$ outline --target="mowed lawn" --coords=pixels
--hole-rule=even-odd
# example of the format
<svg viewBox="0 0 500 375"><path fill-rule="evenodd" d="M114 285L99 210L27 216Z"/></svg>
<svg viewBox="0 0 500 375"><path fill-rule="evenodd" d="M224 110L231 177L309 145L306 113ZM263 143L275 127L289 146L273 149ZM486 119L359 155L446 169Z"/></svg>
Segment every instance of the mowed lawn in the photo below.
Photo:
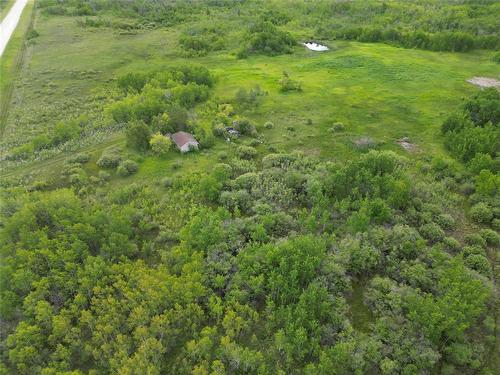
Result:
<svg viewBox="0 0 500 375"><path fill-rule="evenodd" d="M51 129L57 121L83 113L89 109L89 102L93 111L106 105L98 93L114 85L113 78L130 71L153 71L189 63L201 64L213 71L217 78L214 95L220 102L231 102L240 87L251 88L258 85L267 93L259 107L241 114L254 121L266 141L258 150L265 154L271 146L280 151L299 150L309 154L342 161L358 152L352 142L362 137L369 137L380 144L380 148L406 153L395 141L406 135L420 150L421 154L439 155L444 153L439 133L440 124L466 97L478 89L465 81L472 76L500 76L500 66L491 60L492 52L476 51L465 54L402 49L386 45L335 41L325 42L333 49L322 53L309 51L301 46L296 47L293 54L274 57L256 56L241 60L226 51L198 58L184 58L177 43L178 32L172 29L142 30L134 35L123 35L112 29L80 28L72 17L39 17L35 25L39 34L17 83L2 144L5 150ZM216 154L231 147L221 140L213 149L194 157L175 154L165 160L145 156L136 178L157 177L169 170L169 165L183 158L186 165L204 168L216 159ZM285 70L293 78L302 82L302 92L280 93L279 81ZM344 132L332 132L331 128L335 122L344 123ZM269 130L261 126L268 120L275 126ZM15 169L21 173L31 167L26 165ZM57 163L47 163L48 168L56 169ZM43 169L44 163L38 163L36 169Z"/></svg>

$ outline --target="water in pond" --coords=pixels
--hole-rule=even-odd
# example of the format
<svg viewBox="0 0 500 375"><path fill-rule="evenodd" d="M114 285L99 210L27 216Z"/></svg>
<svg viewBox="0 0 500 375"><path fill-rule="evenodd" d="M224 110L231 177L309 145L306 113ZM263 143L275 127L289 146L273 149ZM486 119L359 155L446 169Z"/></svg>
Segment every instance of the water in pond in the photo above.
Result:
<svg viewBox="0 0 500 375"><path fill-rule="evenodd" d="M302 43L304 46L311 50L316 51L328 51L329 49L327 46L315 43L316 42L305 42L307 43Z"/></svg>

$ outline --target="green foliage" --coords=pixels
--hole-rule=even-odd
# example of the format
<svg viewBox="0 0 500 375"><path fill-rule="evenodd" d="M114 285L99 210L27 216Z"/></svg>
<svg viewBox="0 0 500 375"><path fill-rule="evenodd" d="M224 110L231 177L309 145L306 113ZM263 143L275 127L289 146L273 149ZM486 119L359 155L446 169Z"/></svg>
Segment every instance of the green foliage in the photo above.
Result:
<svg viewBox="0 0 500 375"><path fill-rule="evenodd" d="M171 150L172 146L172 142L169 137L163 135L159 133L153 135L149 141L150 147L152 152L157 155L160 156L164 156Z"/></svg>
<svg viewBox="0 0 500 375"><path fill-rule="evenodd" d="M255 136L257 133L254 125L248 119L244 118L243 119L235 120L233 123L234 126L241 134Z"/></svg>
<svg viewBox="0 0 500 375"><path fill-rule="evenodd" d="M217 51L223 49L225 45L223 34L223 31L219 25L215 26L198 28L191 28L179 37L179 43L186 55L191 57L194 56L203 56L212 51Z"/></svg>
<svg viewBox="0 0 500 375"><path fill-rule="evenodd" d="M263 54L273 56L284 54L292 52L292 48L296 43L296 42L290 33L281 30L269 22L258 22L250 27L245 38L246 40L245 46L238 52L238 57L243 58L253 54Z"/></svg>
<svg viewBox="0 0 500 375"><path fill-rule="evenodd" d="M141 122L136 122L131 124L130 124L126 131L127 146L139 151L147 151L150 147L151 131L147 125Z"/></svg>
<svg viewBox="0 0 500 375"><path fill-rule="evenodd" d="M487 203L481 202L473 206L470 211L471 218L476 222L479 223L490 223L493 217L493 212L491 208Z"/></svg>
<svg viewBox="0 0 500 375"><path fill-rule="evenodd" d="M238 146L238 147L236 151L238 157L242 159L252 159L257 155L257 151L255 148L248 146L242 146Z"/></svg>
<svg viewBox="0 0 500 375"><path fill-rule="evenodd" d="M466 167L442 156L432 119L457 101L465 88L454 95L438 67L457 70L457 76L469 76L480 62L486 75L493 71L488 55L443 55L338 41L335 52L322 54L297 50L297 56L272 58L253 56L247 60L231 60L231 49L241 45L242 30L257 19L273 26L251 27L249 38L257 37L255 54L280 54L294 47L280 47L286 31L328 39L352 29L350 38L424 48L460 50L474 46L496 40L495 3L349 1L279 2L217 0L207 2L39 0L41 16L35 20L44 37L37 40L40 51L70 35L72 45L61 43L73 68L58 60L54 71L48 52L33 55L32 69L18 81L40 104L35 117L12 111L18 136L3 143L28 159L53 152L52 133L40 122L69 124L74 111L88 111L91 120L75 120L78 131L56 145L68 154L64 166L51 159L56 178L37 177L39 163L28 168L33 177L2 179L0 219L0 295L2 373L83 374L363 374L368 373L407 374L488 372L495 331L495 296L490 292L495 269L488 262L499 241L495 230L468 225L469 216L499 229L496 150L482 148L486 136L495 136L496 96L490 92L477 94L443 129L443 137L457 142L449 148L459 160L470 160ZM208 145L210 125L233 126L245 135L256 136L255 125L270 119L275 125L264 125L266 148L245 137L230 143L215 142L214 149L161 161L147 153L135 158L141 165L136 177L112 179L109 172L95 170L94 160L107 143L76 145L75 140L108 131L102 111L103 101L113 119L127 130L142 125L133 141L144 136L138 148L164 149L165 134L185 128ZM416 137L425 152L406 158L385 150L360 154L348 144L364 130L376 139L394 139L414 127L431 124ZM248 109L249 120L237 118L231 106L217 104L231 99L238 87L251 87L256 79L267 91L276 88L276 73L285 69L308 78L308 90L301 95L280 95L261 101L261 96L246 90L235 101L239 109ZM117 175L133 174L139 166L114 148L104 150L96 164L102 168L117 168ZM208 52L202 63L217 72L218 80L213 101L206 101L216 80L204 67L186 65L171 39L180 36L193 59ZM124 64L138 71L118 78L116 91L101 86ZM76 71L81 64L92 66L92 59L101 62L95 77ZM229 50L216 55L207 43L214 35ZM57 101L68 88L86 104ZM332 119L349 119L348 132L342 134ZM472 194L465 203L457 193L460 185ZM120 132L108 144L123 144ZM66 138L67 129L58 129L58 137ZM460 212L471 203L471 216ZM446 235L449 230L467 246ZM271 147L284 153L264 154ZM339 135L325 132L330 125ZM370 86L359 83L370 76ZM53 82L60 86L52 96ZM87 155L76 154L85 147Z"/></svg>
<svg viewBox="0 0 500 375"><path fill-rule="evenodd" d="M279 82L280 86L280 91L284 92L293 91L302 91L302 85L300 81L296 81L291 78L288 72L284 71L282 77Z"/></svg>
<svg viewBox="0 0 500 375"><path fill-rule="evenodd" d="M261 90L258 85L248 90L241 88L237 91L235 98L235 103L242 109L249 109L254 108L259 106L262 100L262 98L265 94Z"/></svg>
<svg viewBox="0 0 500 375"><path fill-rule="evenodd" d="M131 175L137 172L138 170L138 164L135 162L131 160L124 160L118 165L117 172L118 175L124 177Z"/></svg>
<svg viewBox="0 0 500 375"><path fill-rule="evenodd" d="M118 149L110 148L112 149L105 150L102 154L98 161L96 163L99 167L104 168L111 168L109 169L115 168L118 166L122 159L120 151Z"/></svg>
<svg viewBox="0 0 500 375"><path fill-rule="evenodd" d="M499 64L500 64L500 52L498 52L494 54L492 58L493 61Z"/></svg>

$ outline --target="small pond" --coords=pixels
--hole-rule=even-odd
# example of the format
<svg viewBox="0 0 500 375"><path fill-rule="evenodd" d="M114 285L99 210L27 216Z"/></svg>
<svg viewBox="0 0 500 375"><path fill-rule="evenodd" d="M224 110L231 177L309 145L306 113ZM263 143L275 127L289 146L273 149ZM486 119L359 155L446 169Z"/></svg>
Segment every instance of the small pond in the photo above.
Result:
<svg viewBox="0 0 500 375"><path fill-rule="evenodd" d="M305 47L311 50L316 51L320 51L320 52L324 51L328 51L329 49L327 46L319 44L315 42L304 42L306 43L302 43Z"/></svg>

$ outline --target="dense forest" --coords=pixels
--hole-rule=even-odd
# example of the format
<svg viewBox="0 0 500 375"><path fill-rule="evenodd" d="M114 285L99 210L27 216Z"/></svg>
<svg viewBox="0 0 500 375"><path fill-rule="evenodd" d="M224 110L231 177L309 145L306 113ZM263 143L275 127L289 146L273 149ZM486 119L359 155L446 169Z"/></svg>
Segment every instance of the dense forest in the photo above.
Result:
<svg viewBox="0 0 500 375"><path fill-rule="evenodd" d="M500 77L500 3L492 0L437 1L161 0L36 0L24 38L20 67L12 78L12 91L2 116L0 156L0 374L86 375L181 374L210 375L237 374L466 374L494 375L500 372L498 265L500 250L500 92L497 86L480 89L464 81L474 73ZM199 143L199 147L181 155L170 134L188 131ZM310 40L323 41L331 50L315 54L298 43Z"/></svg>

